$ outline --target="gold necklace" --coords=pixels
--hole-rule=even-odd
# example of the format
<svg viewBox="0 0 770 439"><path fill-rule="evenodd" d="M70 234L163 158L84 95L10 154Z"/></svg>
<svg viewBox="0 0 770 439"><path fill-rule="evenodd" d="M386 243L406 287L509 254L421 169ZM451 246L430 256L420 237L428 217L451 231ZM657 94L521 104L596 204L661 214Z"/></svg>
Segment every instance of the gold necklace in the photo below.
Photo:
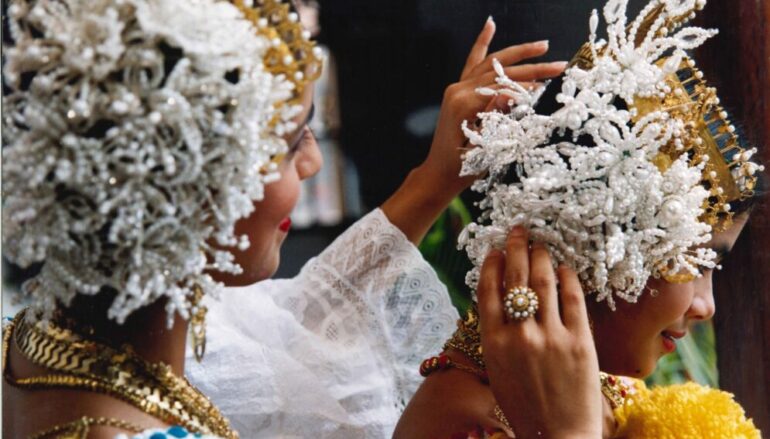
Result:
<svg viewBox="0 0 770 439"><path fill-rule="evenodd" d="M182 426L192 432L214 435L226 438L238 438L237 433L230 426L227 420L210 400L193 387L188 381L175 375L169 366L162 362L150 363L138 357L128 345L117 349L85 339L72 331L60 328L49 322L45 328L41 323L31 324L25 320L25 311L21 311L6 329L4 336L4 377L12 385L26 389L72 388L106 394L124 401L169 424ZM54 374L17 379L11 376L7 368L7 354L12 335L21 353L34 364L52 370Z"/></svg>
<svg viewBox="0 0 770 439"><path fill-rule="evenodd" d="M91 427L96 425L113 427L135 433L141 433L144 429L132 423L126 421L103 417L95 418L84 416L79 419L65 424L58 425L44 431L29 436L28 439L45 439L49 438L68 439L87 439Z"/></svg>

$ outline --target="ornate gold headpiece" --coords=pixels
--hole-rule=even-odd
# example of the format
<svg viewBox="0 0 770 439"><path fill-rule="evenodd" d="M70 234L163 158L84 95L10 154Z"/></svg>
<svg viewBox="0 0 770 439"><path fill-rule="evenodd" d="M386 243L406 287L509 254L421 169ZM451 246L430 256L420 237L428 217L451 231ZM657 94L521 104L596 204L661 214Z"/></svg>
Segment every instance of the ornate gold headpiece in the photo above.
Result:
<svg viewBox="0 0 770 439"><path fill-rule="evenodd" d="M661 151L656 163L661 170L667 169L673 161L682 154L688 154L691 160L698 163L707 155L708 161L703 171L702 185L710 192L701 221L711 225L715 231L722 231L731 225L733 213L729 203L753 197L757 179L753 168L757 165L749 161L755 150L741 147L735 128L731 123L716 94L716 89L708 86L703 78L703 73L697 69L692 59L684 59L676 72L667 77L666 81L672 92L661 98L637 98L634 102L634 107L637 111L636 117L641 117L652 111L664 111L687 122L685 126L688 132L684 142L669 145Z"/></svg>
<svg viewBox="0 0 770 439"><path fill-rule="evenodd" d="M254 23L258 33L269 39L271 46L264 59L267 70L276 75L283 75L295 85L294 96L288 103L292 104L297 103L305 86L319 77L322 71L323 55L321 51L310 38L310 32L304 29L300 22L298 14L290 9L289 3L281 0L234 0L233 4L241 10L248 19Z"/></svg>
<svg viewBox="0 0 770 439"><path fill-rule="evenodd" d="M715 232L731 226L733 202L751 197L761 165L749 161L756 149L743 149L712 87L708 87L687 53L717 34L717 30L682 25L707 3L703 0L651 0L633 20L627 16L628 0L607 0L603 10L607 39L598 39L600 16L595 9L590 16L588 41L543 101L543 89L527 90L510 79L499 62L495 64L498 88L483 88L483 94L513 97L510 112L480 112L478 129L463 128L473 148L464 155L462 175L484 175L472 187L485 195L479 220L468 225L458 240L475 264L465 279L475 289L483 260L492 248L503 248L507 230L519 225L528 226L532 239L545 243L556 260L577 270L584 288L614 307L614 297L636 303L651 275L678 283L700 276L703 270L718 268L716 251L706 246Z"/></svg>
<svg viewBox="0 0 770 439"><path fill-rule="evenodd" d="M761 167L749 161L756 149L743 149L725 110L720 104L716 89L707 85L692 59L684 57L676 72L665 77L671 92L661 97L637 97L629 105L633 112L633 123L654 111L663 111L686 122L687 133L680 139L661 149L654 162L662 172L683 154L688 154L691 163L700 163L706 155L708 162L703 171L702 185L711 193L705 202L702 220L718 232L727 229L732 223L733 214L729 203L744 200L753 196L757 181L756 169ZM647 14L636 32L636 46L641 45L649 29L662 17L665 5L652 2L642 14ZM674 17L669 16L656 33L663 37L694 16L695 11L702 9L705 3L695 2L693 9ZM570 63L589 70L593 65L593 55L589 44L584 44ZM662 67L670 57L664 57L655 63Z"/></svg>

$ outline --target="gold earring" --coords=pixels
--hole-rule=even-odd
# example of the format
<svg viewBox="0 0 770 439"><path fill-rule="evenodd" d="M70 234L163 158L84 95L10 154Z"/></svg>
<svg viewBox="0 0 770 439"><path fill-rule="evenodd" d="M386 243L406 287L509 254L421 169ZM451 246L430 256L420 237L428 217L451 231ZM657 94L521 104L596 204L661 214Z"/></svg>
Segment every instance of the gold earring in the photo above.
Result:
<svg viewBox="0 0 770 439"><path fill-rule="evenodd" d="M204 294L202 288L198 285L193 286L193 296L191 300L192 310L192 315L190 324L192 348L197 362L201 362L205 354L206 342L205 318L207 311L207 307L201 304L202 299Z"/></svg>

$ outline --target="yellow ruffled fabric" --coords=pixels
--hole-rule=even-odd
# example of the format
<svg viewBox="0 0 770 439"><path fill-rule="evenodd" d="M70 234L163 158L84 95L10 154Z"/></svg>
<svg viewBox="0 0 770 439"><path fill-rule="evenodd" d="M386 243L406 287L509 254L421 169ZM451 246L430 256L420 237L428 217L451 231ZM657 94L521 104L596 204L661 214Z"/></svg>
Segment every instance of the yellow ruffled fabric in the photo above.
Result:
<svg viewBox="0 0 770 439"><path fill-rule="evenodd" d="M730 393L692 383L659 387L648 389L639 382L625 404L615 410L619 428L614 438L633 439L649 438L664 439L761 439L761 434L752 421L746 418L743 408L735 401Z"/></svg>

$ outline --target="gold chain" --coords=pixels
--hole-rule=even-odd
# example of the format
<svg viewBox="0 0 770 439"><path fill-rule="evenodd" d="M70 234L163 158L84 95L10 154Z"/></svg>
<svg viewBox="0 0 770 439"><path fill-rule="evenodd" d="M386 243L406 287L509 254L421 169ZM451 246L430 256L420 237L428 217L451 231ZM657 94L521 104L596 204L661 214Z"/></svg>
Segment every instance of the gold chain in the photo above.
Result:
<svg viewBox="0 0 770 439"><path fill-rule="evenodd" d="M496 405L494 409L494 413L496 417L507 429L510 433L513 433L513 429L510 424L504 413L500 407L499 405ZM515 433L513 437L515 438Z"/></svg>
<svg viewBox="0 0 770 439"><path fill-rule="evenodd" d="M58 425L28 437L28 439L62 438L71 439L87 439L90 427L95 425L113 427L123 430L138 433L143 432L143 428L127 421L110 418L101 417L95 418L84 416L79 419L65 424Z"/></svg>
<svg viewBox="0 0 770 439"><path fill-rule="evenodd" d="M485 364L483 358L483 352L481 344L480 331L480 323L475 307L469 308L464 319L458 319L457 324L457 329L449 340L444 344L444 351L451 348L463 353L467 358L471 360L482 370L486 370Z"/></svg>
<svg viewBox="0 0 770 439"><path fill-rule="evenodd" d="M45 328L40 323L32 324L25 321L23 310L6 329L4 336L4 377L12 385L27 389L72 388L106 394L124 401L169 424L183 426L189 431L215 435L227 438L238 438L237 434L230 426L227 420L210 400L193 387L188 381L175 375L169 366L163 363L150 363L138 357L128 345L119 350L85 339L69 330L59 328L50 322ZM21 353L36 365L52 370L54 374L18 379L12 377L7 368L7 354L12 335Z"/></svg>

